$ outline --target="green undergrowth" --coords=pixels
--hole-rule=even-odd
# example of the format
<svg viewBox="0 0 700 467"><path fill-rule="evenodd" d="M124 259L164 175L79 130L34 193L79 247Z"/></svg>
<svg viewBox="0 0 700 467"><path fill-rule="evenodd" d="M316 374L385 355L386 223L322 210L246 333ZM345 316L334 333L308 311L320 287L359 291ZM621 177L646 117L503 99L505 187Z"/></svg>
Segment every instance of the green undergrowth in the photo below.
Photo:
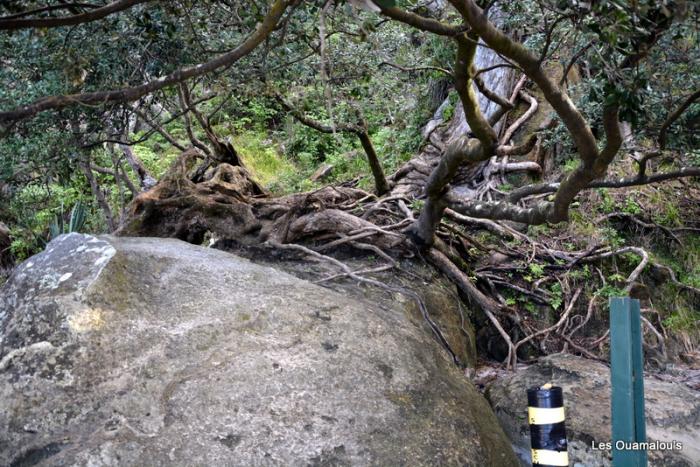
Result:
<svg viewBox="0 0 700 467"><path fill-rule="evenodd" d="M694 219L695 213L687 211L687 206L692 206L695 201L679 199L673 183L657 187L642 187L630 190L597 189L586 194L580 208L572 210L571 221L565 228L571 237L568 246L574 249L583 249L595 242L613 249L629 246L640 246L650 254L650 261L670 268L680 283L700 289L700 236L695 232L675 231L675 239L660 228L674 229ZM658 313L663 325L670 331L688 336L691 342L700 343L700 296L674 284L667 272L649 265L639 278L649 289L651 297L649 305ZM623 295L624 281L641 260L636 254L629 253L601 261L599 266L607 283L596 291L602 297ZM659 228L642 228L634 223L617 218L598 221L610 213L619 213L632 216L647 223L656 223Z"/></svg>
<svg viewBox="0 0 700 467"><path fill-rule="evenodd" d="M671 329L691 334L696 337L700 337L700 297L671 283L667 277L663 277L666 281L662 283L658 290L660 292L657 305L660 310L667 311L664 315L664 325ZM700 238L696 236L686 236L682 241L682 246L672 244L660 245L652 251L654 261L664 264L673 270L678 281L686 285L700 289Z"/></svg>
<svg viewBox="0 0 700 467"><path fill-rule="evenodd" d="M359 141L354 135L338 132L334 134L324 134L300 124L265 98L257 98L246 101L237 100L221 111L212 123L217 136L222 139L231 141L255 179L275 195L316 189L326 184L355 181L360 188L371 190L374 184L369 166ZM370 136L387 175L393 172L416 152L421 141L420 130L421 120L400 120L393 127L374 123L370 128ZM157 178L164 174L180 152L173 147L160 135L156 133L143 142L134 146L134 151L151 173ZM165 126L168 132L185 146L189 145L187 134L181 122L174 122ZM315 171L324 164L331 164L333 168L329 177L314 183L309 179ZM328 121L324 108L317 109L305 112L310 116L322 121ZM202 141L206 141L205 133L193 125L194 134ZM370 122L379 120L372 115L366 115ZM142 137L143 132L134 136Z"/></svg>
<svg viewBox="0 0 700 467"><path fill-rule="evenodd" d="M13 240L10 247L11 252L15 259L21 261L41 250L50 239L49 226L59 218L68 220L71 210L76 203L80 202L85 206L86 220L83 227L84 231L100 231L104 229L104 218L90 192L83 184L80 175L76 175L63 183L55 183L45 184L33 183L22 188L11 201L9 208L16 218L16 222L11 226L11 236Z"/></svg>
<svg viewBox="0 0 700 467"><path fill-rule="evenodd" d="M529 226L526 232L530 239L555 250L582 253L595 245L612 251L626 247L641 247L649 253L650 262L638 279L648 290L649 298L642 301L646 317L658 327L663 326L674 341L682 342L686 348L698 348L700 344L700 298L696 293L674 283L665 267L670 268L679 282L686 286L700 288L700 235L692 230L672 230L684 226L696 226L698 200L700 196L700 186L691 179L684 187L684 195L680 196L679 182L621 190L599 189L583 192L572 206L569 221L560 224ZM593 317L584 330L580 331L581 337L597 338L607 330L607 303L610 297L624 296L628 278L643 258L632 252L626 253L590 262L580 262L569 269L564 259L550 258L543 257L529 260L508 260L510 267L503 273L510 284L535 293L545 302L512 288L499 288L507 305L514 308L523 316L540 322L540 328L554 324L559 318L574 291L580 288L581 292L573 313L585 317L589 302L596 296ZM479 244L498 249L502 241L490 233L481 231L470 234ZM522 239L505 240L505 246L519 251L529 258L533 250L532 243ZM489 258L474 248L468 252L470 261L480 263ZM626 217L631 216L643 222L657 227L643 227ZM620 167L612 167L612 174ZM621 215L609 217L613 212Z"/></svg>
<svg viewBox="0 0 700 467"><path fill-rule="evenodd" d="M267 188L276 191L280 190L279 185L280 180L293 178L297 171L297 167L290 161L281 155L275 143L263 132L247 131L232 138L234 145L242 158L245 165L250 171L255 180Z"/></svg>

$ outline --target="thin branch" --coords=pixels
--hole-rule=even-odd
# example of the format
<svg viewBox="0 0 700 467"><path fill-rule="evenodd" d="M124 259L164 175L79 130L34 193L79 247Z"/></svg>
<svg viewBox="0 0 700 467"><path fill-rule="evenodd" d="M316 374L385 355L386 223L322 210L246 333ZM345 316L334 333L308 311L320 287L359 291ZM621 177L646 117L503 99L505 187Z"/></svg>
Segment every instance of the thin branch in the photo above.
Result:
<svg viewBox="0 0 700 467"><path fill-rule="evenodd" d="M566 320L572 311L577 300L582 291L582 288L578 288L575 292L566 309L562 314L559 320L553 325L547 328L538 331L530 335L515 343L514 347L517 352L517 348L535 338L549 333L555 330L561 326Z"/></svg>
<svg viewBox="0 0 700 467"><path fill-rule="evenodd" d="M624 188L634 186L638 186L655 183L663 181L672 180L688 177L700 177L700 168L690 167L685 167L676 171L656 174L642 178L636 177L623 178L616 180L606 180L594 182L587 185L584 189L603 188ZM561 184L557 182L543 184L529 185L517 189L511 192L508 198L509 202L515 202L528 196L557 192Z"/></svg>
<svg viewBox="0 0 700 467"><path fill-rule="evenodd" d="M427 256L431 263L448 276L457 286L465 294L478 305L500 334L509 349L507 361L507 365L510 367L513 361L515 349L511 339L495 315L499 312L501 307L494 301L482 293L462 271L445 255L434 247L427 251Z"/></svg>
<svg viewBox="0 0 700 467"><path fill-rule="evenodd" d="M36 18L21 18L13 17L0 18L0 30L14 30L30 28L49 28L65 26L72 26L101 19L114 13L128 9L135 5L152 1L153 0L119 0L88 12L70 16L62 17ZM24 13L29 14L30 12Z"/></svg>
<svg viewBox="0 0 700 467"><path fill-rule="evenodd" d="M681 244L680 239L674 234L673 229L663 226L654 222L649 223L643 221L630 213L620 212L614 212L600 217L595 221L597 225L602 221L614 218L619 218L626 219L644 228L651 229L658 229L664 232L672 239L679 244Z"/></svg>
<svg viewBox="0 0 700 467"><path fill-rule="evenodd" d="M0 112L0 125L8 125L19 120L32 117L41 112L49 110L60 110L71 106L82 105L100 105L133 101L160 89L197 77L207 74L224 67L228 67L252 51L272 33L287 8L294 0L276 0L258 27L246 40L233 50L210 61L194 66L181 68L170 74L138 86L122 88L117 90L103 91L66 95L49 96L37 100L30 104L8 111Z"/></svg>
<svg viewBox="0 0 700 467"><path fill-rule="evenodd" d="M477 70L474 76L474 78L475 78L482 74L496 69L505 67L510 68L515 70L519 70L520 68L510 63L500 63L494 65Z"/></svg>
<svg viewBox="0 0 700 467"><path fill-rule="evenodd" d="M76 8L99 8L103 5L98 5L86 3L62 3L55 5L51 5L22 12L11 15L0 17L0 21L10 20L41 13L58 10Z"/></svg>
<svg viewBox="0 0 700 467"><path fill-rule="evenodd" d="M537 112L538 108L538 101L533 97L524 91L520 91L520 96L525 100L529 102L529 106L528 110L509 127L506 131L501 139L500 144L504 145L508 143L518 129L529 119Z"/></svg>
<svg viewBox="0 0 700 467"><path fill-rule="evenodd" d="M493 92L487 88L482 78L475 74L473 80L476 85L478 90L486 97L493 102L509 110L513 108L513 104L505 98Z"/></svg>
<svg viewBox="0 0 700 467"><path fill-rule="evenodd" d="M589 43L584 46L577 52L573 55L567 65L564 69L562 77L559 83L559 86L562 86L567 83L568 77L571 70L575 65L578 60L594 43L594 41L590 41Z"/></svg>
<svg viewBox="0 0 700 467"><path fill-rule="evenodd" d="M280 94L276 93L275 96L278 101L297 120L301 123L320 132L333 134L337 131L345 132L354 134L359 140L363 148L374 179L376 193L381 196L390 190L390 186L387 180L382 166L370 137L365 123L362 121L360 125L335 123L332 126L326 125L306 115L297 109L287 101Z"/></svg>
<svg viewBox="0 0 700 467"><path fill-rule="evenodd" d="M327 125L310 117L302 112L285 99L282 95L275 93L275 97L282 106L297 120L304 125L326 134L332 134L336 131L355 133L355 134L360 131L359 127L348 124L336 124L333 126Z"/></svg>
<svg viewBox="0 0 700 467"><path fill-rule="evenodd" d="M410 12L401 9L397 7L384 7L380 6L382 14L392 19L409 25L421 30L434 33L438 35L452 37L456 36L464 32L469 28L464 25L456 26L448 25L439 21Z"/></svg>
<svg viewBox="0 0 700 467"><path fill-rule="evenodd" d="M450 77L455 77L451 71L444 68L432 66L406 67L396 64L389 62L383 62L379 64L379 67L384 66L389 66L400 70L404 72L434 71L437 71L446 75Z"/></svg>
<svg viewBox="0 0 700 467"><path fill-rule="evenodd" d="M173 146L181 151L185 151L187 149L183 145L178 142L164 127L153 121L145 113L138 109L134 109L134 112L149 126L155 131L157 132Z"/></svg>
<svg viewBox="0 0 700 467"><path fill-rule="evenodd" d="M700 89L698 89L686 99L684 101L679 107L668 116L662 125L660 130L658 139L659 145L662 150L665 149L667 142L667 134L670 127L688 108L693 103L700 98Z"/></svg>

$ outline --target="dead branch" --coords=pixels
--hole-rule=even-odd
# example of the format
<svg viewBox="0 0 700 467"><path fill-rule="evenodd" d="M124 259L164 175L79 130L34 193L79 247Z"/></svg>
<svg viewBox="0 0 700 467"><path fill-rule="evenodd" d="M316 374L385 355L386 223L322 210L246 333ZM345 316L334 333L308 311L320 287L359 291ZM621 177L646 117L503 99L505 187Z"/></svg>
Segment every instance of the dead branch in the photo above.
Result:
<svg viewBox="0 0 700 467"><path fill-rule="evenodd" d="M504 145L508 143L519 128L537 112L538 107L538 103L536 99L524 91L520 91L520 96L529 103L529 107L527 111L513 123L511 125L505 132L500 141L500 145Z"/></svg>

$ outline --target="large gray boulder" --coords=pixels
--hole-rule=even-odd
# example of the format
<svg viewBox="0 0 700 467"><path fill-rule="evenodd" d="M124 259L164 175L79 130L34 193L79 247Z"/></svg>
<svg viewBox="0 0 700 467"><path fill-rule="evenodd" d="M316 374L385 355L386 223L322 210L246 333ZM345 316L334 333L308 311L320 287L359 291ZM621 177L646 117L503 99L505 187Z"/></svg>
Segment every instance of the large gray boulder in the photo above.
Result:
<svg viewBox="0 0 700 467"><path fill-rule="evenodd" d="M592 448L611 441L610 370L606 365L590 360L568 355L551 355L533 365L506 378L498 380L488 388L487 394L502 425L518 451L529 454L530 443L526 409L523 405L527 388L539 386L548 382L563 387L570 463L577 467L611 465L611 451ZM644 383L645 393L646 428L648 441L664 442L667 448L675 442L681 443L683 449L661 449L648 451L649 465L691 467L700 465L700 392L694 391L681 383L672 382L646 377Z"/></svg>
<svg viewBox="0 0 700 467"><path fill-rule="evenodd" d="M436 343L401 313L342 295L229 254L167 239L95 237L72 234L51 241L46 251L21 264L0 291L0 465L413 465L515 465L514 453L487 402L452 364Z"/></svg>

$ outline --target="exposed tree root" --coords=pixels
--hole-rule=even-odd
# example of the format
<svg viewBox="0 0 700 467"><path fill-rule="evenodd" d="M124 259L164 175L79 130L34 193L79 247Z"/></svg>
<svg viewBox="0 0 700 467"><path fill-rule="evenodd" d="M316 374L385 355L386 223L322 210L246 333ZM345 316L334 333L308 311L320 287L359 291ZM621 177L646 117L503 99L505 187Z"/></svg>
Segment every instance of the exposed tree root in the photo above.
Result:
<svg viewBox="0 0 700 467"><path fill-rule="evenodd" d="M392 175L377 195L346 186L327 187L308 193L272 197L251 179L232 146L217 139L203 114L192 113L210 141L209 146L189 135L194 148L184 151L157 185L136 197L129 207L118 234L175 237L200 245L206 238L232 240L243 245L263 245L280 250L293 251L337 267L338 272L316 281L320 283L346 278L413 298L435 336L457 364L457 358L437 324L431 318L420 296L411 290L389 286L371 275L398 268L399 258L420 256L452 280L462 294L483 316L505 346L504 365L514 370L519 360L527 360L552 350L573 352L591 358L600 358L600 348L607 335L595 340L585 337L584 330L596 323L597 295L593 295L584 311L578 302L586 286L568 277L571 271L631 252L641 259L623 283L628 293L648 267L664 271L670 281L683 290L697 294L700 290L678 281L670 268L654 263L643 248L630 246L611 251L595 245L576 252L560 244L538 240L518 230L515 225L498 219L527 219L540 215L535 208L524 207L559 189L560 184L531 185L528 189L507 193L500 190L509 172L543 173L540 156L513 161L509 158L539 152L537 138L533 135L516 145L512 137L538 110L537 100L522 90L525 80L520 80L508 101L491 97L497 108L487 116L469 115L471 121L485 123L472 132L485 132L480 139L492 140L492 150L487 152L476 138L468 138L464 112L474 112L468 105L455 109L461 116L446 124L435 122L426 134L422 152ZM331 254L338 249L350 249L380 258L379 263L354 270ZM641 228L658 230L680 243L677 231L615 212L607 217L628 220ZM508 126L499 120L513 107L519 97L528 105L524 113ZM645 318L645 324L666 356L666 347L663 329ZM486 246L470 234L474 229L491 232L499 244ZM513 295L527 299L528 315L514 306ZM469 104L471 84L459 83L460 97ZM191 99L185 86L179 91L183 107L191 107ZM475 45L460 42L461 53L468 53ZM477 73L474 83L488 93ZM531 268L543 277L527 278ZM497 258L483 265L483 257ZM425 207L417 206L416 200L425 200ZM605 276L598 270L600 282L605 283Z"/></svg>
<svg viewBox="0 0 700 467"><path fill-rule="evenodd" d="M674 285L691 293L700 291L678 281L670 268L653 262L643 248L630 246L610 251L595 245L582 251L565 251L538 241L502 222L469 217L448 209L436 232L441 239L431 247L423 250L412 241L411 229L415 222L410 195L395 193L380 198L358 189L345 187L325 187L317 191L274 198L266 194L250 177L245 168L225 162L214 162L200 151L191 148L180 156L157 185L133 200L118 234L175 237L194 243L203 243L207 237L234 240L244 245L266 245L271 248L295 251L338 268L339 272L320 279L319 283L345 278L411 297L415 301L436 338L456 362L457 357L436 323L431 319L421 298L413 291L390 286L371 276L399 267L397 258L420 255L450 279L474 308L481 311L507 349L504 362L507 368L516 368L518 361L551 351L571 351L590 358L601 358L595 349L606 338L591 340L581 334L593 321L597 299L594 295L583 313L578 313L582 287L569 285L568 271L625 254L636 254L641 260L624 282L628 291L648 267L661 270ZM560 300L565 306L556 319L547 323L519 313L506 299L508 290L544 309L555 308L553 300ZM341 248L372 254L382 262L354 270L328 253ZM533 262L551 273L531 283L519 283L508 276L514 273L522 275ZM474 268L466 261L475 247L483 255L500 255L498 262ZM664 332L646 318L644 322L664 359L667 353ZM501 241L500 247L483 245L466 232L470 229L485 230ZM547 284L558 284L559 295L555 295ZM526 355L520 351L525 347L530 349Z"/></svg>

